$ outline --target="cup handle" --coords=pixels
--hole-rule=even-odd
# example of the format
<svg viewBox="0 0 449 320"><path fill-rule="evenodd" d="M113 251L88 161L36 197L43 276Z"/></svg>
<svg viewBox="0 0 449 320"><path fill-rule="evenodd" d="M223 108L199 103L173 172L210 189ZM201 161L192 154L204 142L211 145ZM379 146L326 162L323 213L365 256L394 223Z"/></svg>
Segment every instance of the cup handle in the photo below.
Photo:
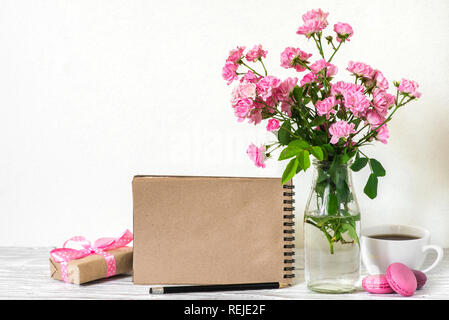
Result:
<svg viewBox="0 0 449 320"><path fill-rule="evenodd" d="M425 245L422 250L424 252L428 250L435 250L437 253L437 257L433 264L424 270L421 271L425 273L427 272L434 268L442 259L443 257L443 251L441 247L434 245Z"/></svg>

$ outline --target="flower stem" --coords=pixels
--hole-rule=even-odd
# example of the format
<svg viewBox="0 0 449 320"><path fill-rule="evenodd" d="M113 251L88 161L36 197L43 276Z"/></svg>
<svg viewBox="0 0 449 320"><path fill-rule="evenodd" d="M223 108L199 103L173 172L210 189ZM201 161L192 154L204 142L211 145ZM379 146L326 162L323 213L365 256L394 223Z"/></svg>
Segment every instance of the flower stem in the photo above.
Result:
<svg viewBox="0 0 449 320"><path fill-rule="evenodd" d="M336 53L339 49L341 45L343 42L340 42L336 49L335 49L333 54L332 55L329 59L328 62L330 63L332 59Z"/></svg>
<svg viewBox="0 0 449 320"><path fill-rule="evenodd" d="M321 42L321 33L318 33L315 38L315 34L312 35L314 40L316 44L320 54L324 60L326 60L324 56L324 54Z"/></svg>
<svg viewBox="0 0 449 320"><path fill-rule="evenodd" d="M357 143L354 147L359 147L365 142L375 135L378 129L382 127L385 124L390 121L393 115L398 109L411 101L413 99L410 99L404 103L403 102L405 98L405 95L398 104L396 99L396 106L394 110L392 112L382 123L369 133ZM354 136L357 134L367 126L368 126L368 124L354 134Z"/></svg>
<svg viewBox="0 0 449 320"><path fill-rule="evenodd" d="M368 156L359 149L358 151L367 158L370 158Z"/></svg>
<svg viewBox="0 0 449 320"><path fill-rule="evenodd" d="M260 74L255 70L246 64L241 60L240 60L242 65L246 66L247 68L257 75L262 77L262 75Z"/></svg>
<svg viewBox="0 0 449 320"><path fill-rule="evenodd" d="M259 60L261 63L265 73L265 76L267 76L267 74L268 74L265 66L261 58L259 58Z"/></svg>
<svg viewBox="0 0 449 320"><path fill-rule="evenodd" d="M264 104L267 108L275 112L280 116L281 116L284 121L291 120L283 115L285 114L281 114L283 113L281 112L276 108L269 105L262 100L257 100L256 102Z"/></svg>
<svg viewBox="0 0 449 320"><path fill-rule="evenodd" d="M357 143L354 147L357 147L364 142L368 140L377 133L377 130L383 126L385 124L391 120L391 118L396 111L397 111L400 106L399 104L398 106L396 106L392 113L389 115L387 119L385 119L382 123L369 133ZM364 126L366 127L368 124Z"/></svg>
<svg viewBox="0 0 449 320"><path fill-rule="evenodd" d="M288 129L285 127L281 126L280 129L283 129L289 133L289 134L298 139L300 139L302 138L294 134Z"/></svg>

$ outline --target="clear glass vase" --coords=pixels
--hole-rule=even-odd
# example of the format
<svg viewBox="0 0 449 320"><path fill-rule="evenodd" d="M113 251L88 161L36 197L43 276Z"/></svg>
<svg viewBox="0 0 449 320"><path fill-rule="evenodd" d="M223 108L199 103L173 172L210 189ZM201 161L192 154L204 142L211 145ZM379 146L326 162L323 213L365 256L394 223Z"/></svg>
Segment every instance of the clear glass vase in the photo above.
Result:
<svg viewBox="0 0 449 320"><path fill-rule="evenodd" d="M340 164L323 161L313 161L315 170L311 192L305 209L304 218L305 277L308 288L314 291L328 293L345 293L354 291L360 276L360 212L353 186L351 171L349 167L351 163Z"/></svg>

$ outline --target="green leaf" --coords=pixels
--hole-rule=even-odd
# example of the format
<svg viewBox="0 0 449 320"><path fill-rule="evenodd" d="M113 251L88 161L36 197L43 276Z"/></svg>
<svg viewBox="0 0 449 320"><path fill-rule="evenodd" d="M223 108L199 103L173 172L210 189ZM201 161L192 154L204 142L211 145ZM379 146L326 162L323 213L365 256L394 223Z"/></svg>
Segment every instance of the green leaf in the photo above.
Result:
<svg viewBox="0 0 449 320"><path fill-rule="evenodd" d="M341 118L339 119L344 119L345 117L345 110L343 109L339 109L339 111L337 113L337 117Z"/></svg>
<svg viewBox="0 0 449 320"><path fill-rule="evenodd" d="M327 185L326 181L325 181L321 183L316 185L315 190L318 194L321 199L323 199L324 193Z"/></svg>
<svg viewBox="0 0 449 320"><path fill-rule="evenodd" d="M308 97L304 97L303 103L305 106L309 103L311 99Z"/></svg>
<svg viewBox="0 0 449 320"><path fill-rule="evenodd" d="M345 223L349 223L351 225L355 228L356 224L356 221L360 221L360 215L352 215L346 210L341 210L340 212L346 217L341 219L341 221Z"/></svg>
<svg viewBox="0 0 449 320"><path fill-rule="evenodd" d="M325 121L326 120L325 116L319 116L315 118L310 122L310 126L313 127L322 125Z"/></svg>
<svg viewBox="0 0 449 320"><path fill-rule="evenodd" d="M286 148L282 150L280 154L278 159L279 161L291 158L297 155L297 154L302 150L295 147L286 147Z"/></svg>
<svg viewBox="0 0 449 320"><path fill-rule="evenodd" d="M359 158L354 161L350 168L354 171L357 172L364 168L368 162L368 158Z"/></svg>
<svg viewBox="0 0 449 320"><path fill-rule="evenodd" d="M321 149L323 153L323 160L327 160L328 158L328 153L325 148L321 147Z"/></svg>
<svg viewBox="0 0 449 320"><path fill-rule="evenodd" d="M306 105L311 101L311 98L307 97L305 97L303 101L303 104Z"/></svg>
<svg viewBox="0 0 449 320"><path fill-rule="evenodd" d="M345 153L339 157L339 162L340 164L344 164L348 162L350 158L349 154Z"/></svg>
<svg viewBox="0 0 449 320"><path fill-rule="evenodd" d="M298 154L297 158L299 162L300 167L305 171L310 167L310 156L308 151L307 150L303 150Z"/></svg>
<svg viewBox="0 0 449 320"><path fill-rule="evenodd" d="M294 147L299 149L302 150L310 148L310 144L303 140L297 139L299 140L294 140L289 143L288 146L289 147Z"/></svg>
<svg viewBox="0 0 449 320"><path fill-rule="evenodd" d="M328 136L326 132L324 131L316 130L315 129L314 134L316 138L313 140L313 144L316 145L321 145L322 149L324 149L324 145L328 139Z"/></svg>
<svg viewBox="0 0 449 320"><path fill-rule="evenodd" d="M288 159L295 156L299 154L302 150L310 148L310 146L306 141L300 140L292 140L288 145L280 154L278 160L283 160Z"/></svg>
<svg viewBox="0 0 449 320"><path fill-rule="evenodd" d="M293 178L296 173L296 169L297 169L299 163L297 158L294 158L288 163L283 173L282 178L282 184L284 184Z"/></svg>
<svg viewBox="0 0 449 320"><path fill-rule="evenodd" d="M315 146L311 147L310 151L314 157L321 161L324 159L324 154L322 149L318 146Z"/></svg>
<svg viewBox="0 0 449 320"><path fill-rule="evenodd" d="M344 177L340 176L337 180L336 186L337 196L339 201L342 202L348 202L351 195L348 185Z"/></svg>
<svg viewBox="0 0 449 320"><path fill-rule="evenodd" d="M376 198L377 194L378 180L376 175L375 174L371 174L366 184L364 189L364 193L371 199L372 199Z"/></svg>
<svg viewBox="0 0 449 320"><path fill-rule="evenodd" d="M329 144L325 144L321 146L327 153L329 155L334 155L334 148Z"/></svg>
<svg viewBox="0 0 449 320"><path fill-rule="evenodd" d="M359 125L362 120L361 118L358 118L352 121L354 124L356 131Z"/></svg>
<svg viewBox="0 0 449 320"><path fill-rule="evenodd" d="M346 149L345 152L340 158L340 162L341 164L345 164L355 155L356 151L356 150L351 151L350 153L346 153Z"/></svg>
<svg viewBox="0 0 449 320"><path fill-rule="evenodd" d="M385 176L386 172L380 162L375 159L372 158L368 161L370 161L370 164L373 174L377 176L377 177L381 177Z"/></svg>
<svg viewBox="0 0 449 320"><path fill-rule="evenodd" d="M318 227L322 227L327 223L333 219L334 219L334 217L330 217L328 216L323 218L322 218L317 221L317 225Z"/></svg>
<svg viewBox="0 0 449 320"><path fill-rule="evenodd" d="M338 161L338 157L334 157L330 166L328 170L327 170L329 175L330 175L331 180L335 183L337 183L338 164L337 159Z"/></svg>
<svg viewBox="0 0 449 320"><path fill-rule="evenodd" d="M320 182L326 181L330 178L329 177L328 173L324 170L320 168L317 169L318 171L317 184L322 183Z"/></svg>
<svg viewBox="0 0 449 320"><path fill-rule="evenodd" d="M315 88L314 87L309 89L309 94L312 99L313 104L315 104L319 99Z"/></svg>
<svg viewBox="0 0 449 320"><path fill-rule="evenodd" d="M348 231L348 235L359 245L360 245L359 240L359 238L357 234L356 230L351 224L345 223L343 225L343 229L346 231Z"/></svg>
<svg viewBox="0 0 449 320"><path fill-rule="evenodd" d="M328 195L327 208L329 216L330 215L335 215L337 212L338 205L338 201L336 195L332 193Z"/></svg>
<svg viewBox="0 0 449 320"><path fill-rule="evenodd" d="M293 90L293 95L296 101L299 102L302 100L303 92L303 88L298 86L296 86Z"/></svg>
<svg viewBox="0 0 449 320"><path fill-rule="evenodd" d="M278 139L280 144L283 145L288 145L291 140L290 129L291 129L291 125L289 121L285 121L279 129L278 134Z"/></svg>

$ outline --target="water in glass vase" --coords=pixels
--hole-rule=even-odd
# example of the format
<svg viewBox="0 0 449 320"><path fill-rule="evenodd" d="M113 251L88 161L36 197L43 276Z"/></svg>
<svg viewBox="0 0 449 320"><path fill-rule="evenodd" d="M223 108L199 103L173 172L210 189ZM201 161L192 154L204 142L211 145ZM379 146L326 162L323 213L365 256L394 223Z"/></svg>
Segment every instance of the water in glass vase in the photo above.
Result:
<svg viewBox="0 0 449 320"><path fill-rule="evenodd" d="M360 275L359 267L360 265L360 249L358 241L358 236L360 228L360 213L347 212L333 216L321 216L316 212L311 212L304 216L304 236L306 250L305 253L305 263L307 267L306 277L306 281L308 288L314 291L326 293L342 293L355 291ZM349 225L353 227L346 227Z"/></svg>

